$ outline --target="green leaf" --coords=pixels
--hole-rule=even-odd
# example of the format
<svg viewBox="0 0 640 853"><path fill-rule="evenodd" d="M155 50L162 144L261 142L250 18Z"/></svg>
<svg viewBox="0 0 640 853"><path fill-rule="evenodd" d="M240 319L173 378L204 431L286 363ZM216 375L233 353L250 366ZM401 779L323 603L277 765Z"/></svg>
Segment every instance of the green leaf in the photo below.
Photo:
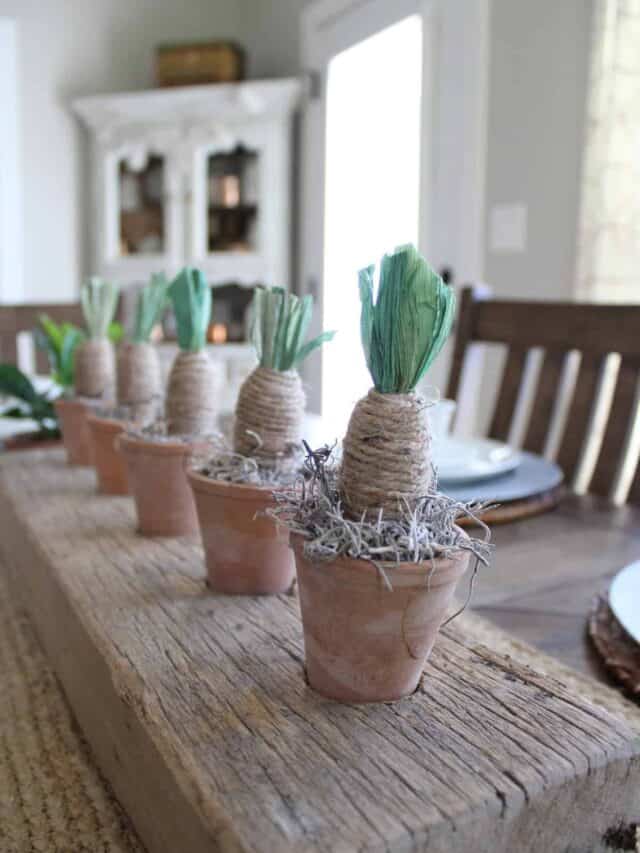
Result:
<svg viewBox="0 0 640 853"><path fill-rule="evenodd" d="M26 409L16 406L1 411L0 416L4 418L17 419L26 419L31 417L29 411Z"/></svg>
<svg viewBox="0 0 640 853"><path fill-rule="evenodd" d="M292 369L299 363L314 349L333 337L333 333L325 333L304 346L303 341L311 321L313 309L313 299L309 294L301 299L279 287L269 288L258 287L255 291L251 308L252 316L251 337L259 363L263 367L285 372Z"/></svg>
<svg viewBox="0 0 640 853"><path fill-rule="evenodd" d="M38 393L28 377L14 365L10 364L0 364L0 393L24 401L29 404L38 398Z"/></svg>
<svg viewBox="0 0 640 853"><path fill-rule="evenodd" d="M94 276L88 279L81 289L81 303L88 332L90 338L99 339L106 338L109 334L110 329L116 310L118 298L118 287L114 284Z"/></svg>
<svg viewBox="0 0 640 853"><path fill-rule="evenodd" d="M148 341L155 326L161 319L167 304L169 283L165 275L160 273L152 275L151 281L140 290L137 301L136 314L132 339L138 343Z"/></svg>
<svg viewBox="0 0 640 853"><path fill-rule="evenodd" d="M412 245L406 245L383 257L381 264L380 281L375 305L373 298L373 266L359 272L359 285L361 304L361 338L367 365L376 389L383 393L406 393L413 390L441 350L451 330L455 308L454 293L431 268Z"/></svg>
<svg viewBox="0 0 640 853"><path fill-rule="evenodd" d="M331 341L335 335L335 331L325 331L315 338L303 345L298 352L294 363L297 365L299 363L311 354L316 348L320 347L323 343Z"/></svg>
<svg viewBox="0 0 640 853"><path fill-rule="evenodd" d="M121 342L124 336L124 329L122 325L118 322L113 322L109 324L107 331L107 337L113 344L117 344Z"/></svg>
<svg viewBox="0 0 640 853"><path fill-rule="evenodd" d="M199 351L205 347L207 332L211 317L212 299L211 289L203 273L199 269L185 267L172 282L168 289L168 293L173 305L176 321L179 347L185 351Z"/></svg>

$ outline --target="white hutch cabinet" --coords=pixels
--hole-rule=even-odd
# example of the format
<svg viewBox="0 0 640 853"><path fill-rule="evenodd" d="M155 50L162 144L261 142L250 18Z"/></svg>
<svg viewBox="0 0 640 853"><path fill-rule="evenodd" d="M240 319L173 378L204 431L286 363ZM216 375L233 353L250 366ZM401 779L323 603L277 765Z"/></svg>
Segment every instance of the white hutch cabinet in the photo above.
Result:
<svg viewBox="0 0 640 853"><path fill-rule="evenodd" d="M201 267L212 284L263 284L288 286L291 249L290 216L292 156L292 120L302 89L298 79L279 79L156 90L79 98L72 106L88 128L92 138L93 207L92 230L94 272L125 285L146 281L152 272L163 271L172 276L185 264Z"/></svg>

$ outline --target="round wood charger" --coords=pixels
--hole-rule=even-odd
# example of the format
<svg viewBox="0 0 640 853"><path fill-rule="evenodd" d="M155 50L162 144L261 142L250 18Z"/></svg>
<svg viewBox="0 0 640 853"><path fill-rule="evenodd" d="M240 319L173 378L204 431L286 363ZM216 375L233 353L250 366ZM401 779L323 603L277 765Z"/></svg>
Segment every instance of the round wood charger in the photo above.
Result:
<svg viewBox="0 0 640 853"><path fill-rule="evenodd" d="M605 666L617 681L624 686L625 691L640 705L640 645L633 640L620 624L610 607L606 595L598 595L594 601L588 619L588 632L593 645L603 661Z"/></svg>
<svg viewBox="0 0 640 853"><path fill-rule="evenodd" d="M489 506L481 515L483 522L490 524L500 524L528 517L548 511L557 505L564 492L562 471L557 465L535 454L523 452L520 465L512 472L491 479L461 484L449 485L444 481L439 484L439 490L452 497L463 502L477 501ZM461 526L473 526L474 522L470 519L461 518L458 522Z"/></svg>

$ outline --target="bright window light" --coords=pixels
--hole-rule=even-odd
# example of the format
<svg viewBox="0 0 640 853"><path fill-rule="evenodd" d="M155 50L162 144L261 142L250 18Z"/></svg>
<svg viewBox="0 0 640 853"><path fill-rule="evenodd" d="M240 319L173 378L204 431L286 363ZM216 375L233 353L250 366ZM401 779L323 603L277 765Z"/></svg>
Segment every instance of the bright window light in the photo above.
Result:
<svg viewBox="0 0 640 853"><path fill-rule="evenodd" d="M419 210L421 89L422 71L422 19L415 14L334 56L328 67L327 111L323 315L324 328L339 330L333 342L323 350L322 413L335 437L342 437L353 405L371 386L359 340L360 309L357 276L359 268L378 261L382 254L405 242L417 242Z"/></svg>

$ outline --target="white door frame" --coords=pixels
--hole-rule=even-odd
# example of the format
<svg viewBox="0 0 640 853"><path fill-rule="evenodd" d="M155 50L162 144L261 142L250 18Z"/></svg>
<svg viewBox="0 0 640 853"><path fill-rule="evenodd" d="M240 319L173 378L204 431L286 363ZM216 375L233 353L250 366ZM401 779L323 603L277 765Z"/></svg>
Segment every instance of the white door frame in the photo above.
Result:
<svg viewBox="0 0 640 853"><path fill-rule="evenodd" d="M419 247L434 267L451 266L458 283L483 279L484 249L484 225L490 0L315 0L303 10L301 20L301 56L303 68L309 72L310 94L304 110L302 126L301 227L300 237L302 292L312 292L318 304L314 319L314 332L320 329L323 272L326 105L326 69L333 55L415 12L423 16L422 136ZM321 362L318 355L310 361L306 374L310 410L319 412L321 396Z"/></svg>
<svg viewBox="0 0 640 853"><path fill-rule="evenodd" d="M14 19L0 18L0 102L1 106L0 129L0 303L20 303L24 297L23 263L22 204L20 160L20 141L18 83L18 26Z"/></svg>

